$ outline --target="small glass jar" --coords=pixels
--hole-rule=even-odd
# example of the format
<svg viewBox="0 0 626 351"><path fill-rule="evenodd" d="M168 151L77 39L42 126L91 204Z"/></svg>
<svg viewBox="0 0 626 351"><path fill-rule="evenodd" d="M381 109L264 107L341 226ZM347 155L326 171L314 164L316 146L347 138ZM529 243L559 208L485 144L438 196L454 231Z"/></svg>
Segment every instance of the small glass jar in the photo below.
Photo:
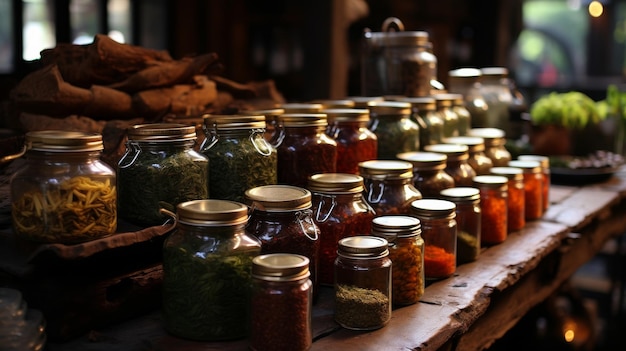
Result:
<svg viewBox="0 0 626 351"><path fill-rule="evenodd" d="M342 239L338 243L337 257L334 264L335 286L334 320L344 328L356 330L373 330L385 326L391 318L392 306L392 262L389 257L388 243L384 238L361 235Z"/></svg>
<svg viewBox="0 0 626 351"><path fill-rule="evenodd" d="M371 222L375 215L374 211L364 198L364 182L362 177L358 175L339 173L326 173L324 174L317 174L310 177L308 187L312 194L312 202L313 218L321 233L320 240L319 267L318 278L320 284L333 285L333 267L334 261L337 256L337 242L344 238L371 232Z"/></svg>
<svg viewBox="0 0 626 351"><path fill-rule="evenodd" d="M534 155L519 155L517 160L528 161L535 161L540 162L543 176L543 189L542 193L543 209L544 214L549 207L550 201L549 197L550 193L551 177L550 164L550 160L548 156Z"/></svg>
<svg viewBox="0 0 626 351"><path fill-rule="evenodd" d="M513 158L505 146L506 142L504 131L496 128L472 128L468 133L469 136L480 137L484 139L485 147L485 153L492 161L494 167L504 167L508 166L508 162Z"/></svg>
<svg viewBox="0 0 626 351"><path fill-rule="evenodd" d="M398 101L409 102L412 106L412 119L419 125L420 139L420 148L423 149L425 145L438 144L443 142L444 134L444 122L441 116L436 109L436 102L434 98L430 97L402 97Z"/></svg>
<svg viewBox="0 0 626 351"><path fill-rule="evenodd" d="M117 227L117 205L116 176L115 171L100 159L103 148L102 136L98 134L50 130L28 132L25 136L26 153L24 166L14 174L10 185L13 229L17 237L39 242L71 244L93 240L115 234Z"/></svg>
<svg viewBox="0 0 626 351"><path fill-rule="evenodd" d="M373 160L359 163L359 174L364 178L365 198L368 203L374 210L377 216L396 214L410 214L411 204L414 200L423 198L421 194L413 184L413 174L411 162L387 160Z"/></svg>
<svg viewBox="0 0 626 351"><path fill-rule="evenodd" d="M442 190L440 194L442 199L455 203L456 207L457 235L457 265L475 261L479 257L481 246L481 219L480 196L480 190L472 187L457 187Z"/></svg>
<svg viewBox="0 0 626 351"><path fill-rule="evenodd" d="M250 309L250 349L256 351L301 350L309 350L312 344L312 283L309 277L309 261L307 257L292 254L274 253L255 257L252 262L252 291Z"/></svg>
<svg viewBox="0 0 626 351"><path fill-rule="evenodd" d="M188 201L208 198L209 162L205 156L193 149L196 141L195 127L177 124L137 124L127 130L128 139L125 153L120 160L117 167L119 216L129 222L139 225L160 225L167 219L160 211L162 207L173 212L178 204Z"/></svg>
<svg viewBox="0 0 626 351"><path fill-rule="evenodd" d="M421 236L421 225L420 220L412 216L394 215L385 215L374 218L372 222L372 235L386 239L389 244L389 256L392 262L392 302L394 306L400 306L414 304L418 302L424 293L425 286L423 264L424 241Z"/></svg>
<svg viewBox="0 0 626 351"><path fill-rule="evenodd" d="M469 148L467 145L453 144L436 144L434 145L429 145L425 147L425 151L445 154L447 157L445 172L449 174L454 180L455 186L459 187L464 186L472 186L472 180L477 174L469 163Z"/></svg>
<svg viewBox="0 0 626 351"><path fill-rule="evenodd" d="M413 181L415 186L424 198L435 198L439 197L440 191L444 189L455 187L455 182L452 176L445 172L448 157L444 154L429 152L408 152L406 153L401 153L397 155L398 159L412 163L414 176Z"/></svg>
<svg viewBox="0 0 626 351"><path fill-rule="evenodd" d="M396 154L403 152L418 151L420 147L419 140L419 126L411 118L411 104L407 102L387 101L369 103L370 117L370 122L369 129L376 134L378 141L378 150L377 159L386 160L391 160L396 159Z"/></svg>
<svg viewBox="0 0 626 351"><path fill-rule="evenodd" d="M456 206L453 202L439 199L423 199L412 202L412 215L416 217L420 220L422 229L422 235L425 244L424 255L424 272L426 280L437 280L446 278L451 276L456 272L457 237Z"/></svg>
<svg viewBox="0 0 626 351"><path fill-rule="evenodd" d="M368 109L327 109L322 111L327 115L328 121L328 128L326 134L335 140L337 144L337 154L336 173L345 173L358 174L359 170L358 166L359 162L377 159L378 149L378 141L376 135L367 128L370 120Z"/></svg>
<svg viewBox="0 0 626 351"><path fill-rule="evenodd" d="M486 175L490 173L490 169L493 167L493 163L490 158L485 155L485 148L484 139L479 137L463 136L458 137L444 138L444 143L452 144L467 145L469 157L468 162L477 174L475 175Z"/></svg>
<svg viewBox="0 0 626 351"><path fill-rule="evenodd" d="M470 113L471 117L471 128L487 127L487 119L488 105L481 93L482 86L480 81L482 74L479 68L462 67L448 72L449 92L462 94L464 98L465 106Z"/></svg>
<svg viewBox="0 0 626 351"><path fill-rule="evenodd" d="M494 175L481 175L474 178L474 186L480 190L481 204L481 246L488 246L501 243L506 240L508 232L508 180L506 177Z"/></svg>
<svg viewBox="0 0 626 351"><path fill-rule="evenodd" d="M167 331L181 338L202 341L233 340L246 337L248 333L252 259L260 254L261 244L256 238L245 233L245 228L248 218L248 207L235 201L217 200L196 200L178 204L176 214L164 211L176 220L176 228L165 241L163 252L163 301L162 305L164 325Z"/></svg>
<svg viewBox="0 0 626 351"><path fill-rule="evenodd" d="M327 126L327 115L318 113L316 114L284 114L279 117L279 124L277 153L278 159L278 183L306 188L309 176L320 173L336 173L337 151L337 142L325 133Z"/></svg>
<svg viewBox="0 0 626 351"><path fill-rule="evenodd" d="M525 201L524 178L522 169L513 167L493 167L490 174L507 177L508 181L508 233L522 229L526 225L525 216Z"/></svg>
<svg viewBox="0 0 626 351"><path fill-rule="evenodd" d="M543 214L543 173L540 163L536 161L530 161L514 160L509 162L509 166L523 169L525 196L525 219L531 221L541 218Z"/></svg>
<svg viewBox="0 0 626 351"><path fill-rule="evenodd" d="M444 123L443 134L444 138L449 137L459 136L459 118L453 108L453 103L456 98L457 94L441 93L439 94L431 95L436 101L436 107L437 111L440 115Z"/></svg>
<svg viewBox="0 0 626 351"><path fill-rule="evenodd" d="M458 118L458 130L459 136L465 136L471 128L471 114L465 105L464 98L462 94L453 94L454 98L452 105L453 110L456 114Z"/></svg>

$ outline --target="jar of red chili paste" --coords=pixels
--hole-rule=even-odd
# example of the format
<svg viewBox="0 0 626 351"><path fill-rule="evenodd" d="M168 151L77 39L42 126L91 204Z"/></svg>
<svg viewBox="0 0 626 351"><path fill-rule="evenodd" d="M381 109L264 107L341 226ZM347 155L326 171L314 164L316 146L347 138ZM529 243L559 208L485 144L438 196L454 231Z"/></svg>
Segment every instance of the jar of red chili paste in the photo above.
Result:
<svg viewBox="0 0 626 351"><path fill-rule="evenodd" d="M468 152L469 156L468 161L469 165L473 168L477 175L485 175L490 173L490 170L493 166L493 162L485 153L485 148L484 139L478 137L461 136L457 137L445 138L443 143L465 145L468 147Z"/></svg>
<svg viewBox="0 0 626 351"><path fill-rule="evenodd" d="M312 327L311 322L312 300L312 284L309 278L309 261L307 257L299 255L279 253L256 256L252 262L252 287L250 317L251 321L250 336L250 349L257 351L272 351L309 350L312 344Z"/></svg>
<svg viewBox="0 0 626 351"><path fill-rule="evenodd" d="M445 154L426 152L408 152L406 153L401 153L397 155L398 159L412 163L414 176L413 181L415 186L424 198L435 198L439 197L440 191L444 189L454 187L455 183L454 178L445 172L447 157Z"/></svg>
<svg viewBox="0 0 626 351"><path fill-rule="evenodd" d="M507 238L508 228L508 180L506 177L493 175L483 175L474 177L474 187L480 189L481 205L481 246L487 246L501 243Z"/></svg>
<svg viewBox="0 0 626 351"><path fill-rule="evenodd" d="M504 131L496 128L473 128L468 131L468 136L480 137L484 139L485 147L485 153L492 161L494 167L504 167L508 166L508 162L512 159L510 152L505 147L506 140Z"/></svg>
<svg viewBox="0 0 626 351"><path fill-rule="evenodd" d="M549 197L551 181L550 161L549 157L545 156L537 155L520 155L517 160L530 161L536 161L540 163L543 175L543 190L542 194L543 206L543 212L545 213L549 206Z"/></svg>
<svg viewBox="0 0 626 351"><path fill-rule="evenodd" d="M370 122L369 129L376 134L378 141L378 148L377 159L384 159L391 160L396 159L396 154L404 152L419 151L420 145L419 125L411 119L411 104L407 102L389 101L373 101L368 104L370 112Z"/></svg>
<svg viewBox="0 0 626 351"><path fill-rule="evenodd" d="M320 243L318 279L320 284L332 285L334 281L333 272L334 261L337 256L337 242L343 238L370 233L371 229L371 222L375 215L374 211L367 203L363 195L364 188L362 176L343 173L326 173L310 176L308 188L312 194L312 206L314 223L320 228Z"/></svg>
<svg viewBox="0 0 626 351"><path fill-rule="evenodd" d="M359 163L359 174L364 178L365 194L365 198L368 203L374 210L378 216L382 215L399 214L409 214L412 201L423 198L421 194L413 184L413 179L412 164L406 161L386 160L374 160Z"/></svg>
<svg viewBox="0 0 626 351"><path fill-rule="evenodd" d="M540 163L536 161L530 161L514 160L509 162L509 166L523 169L525 196L525 216L526 220L535 220L540 218L543 214L543 175Z"/></svg>
<svg viewBox="0 0 626 351"><path fill-rule="evenodd" d="M438 199L422 199L412 202L412 215L416 217L420 220L422 228L422 236L425 242L424 257L424 267L425 279L430 280L434 280L443 279L453 275L456 269L457 230L456 213L456 205L450 201Z"/></svg>
<svg viewBox="0 0 626 351"><path fill-rule="evenodd" d="M426 151L445 154L447 157L445 172L454 178L455 186L472 186L472 180L476 175L476 173L469 163L469 149L467 145L453 144L437 144L433 145L429 145L424 148Z"/></svg>
<svg viewBox="0 0 626 351"><path fill-rule="evenodd" d="M505 176L508 180L508 233L522 229L525 225L525 195L523 170L515 167L493 167L490 172L494 175Z"/></svg>
<svg viewBox="0 0 626 351"><path fill-rule="evenodd" d="M457 235L457 265L475 261L478 257L480 253L481 221L480 194L479 189L472 187L457 187L441 190L441 198L455 203L456 207Z"/></svg>
<svg viewBox="0 0 626 351"><path fill-rule="evenodd" d="M367 128L370 118L368 109L327 109L322 111L327 115L328 121L328 128L326 133L337 142L337 159L336 172L358 174L359 170L358 166L359 162L377 159L377 147L378 143L376 135Z"/></svg>

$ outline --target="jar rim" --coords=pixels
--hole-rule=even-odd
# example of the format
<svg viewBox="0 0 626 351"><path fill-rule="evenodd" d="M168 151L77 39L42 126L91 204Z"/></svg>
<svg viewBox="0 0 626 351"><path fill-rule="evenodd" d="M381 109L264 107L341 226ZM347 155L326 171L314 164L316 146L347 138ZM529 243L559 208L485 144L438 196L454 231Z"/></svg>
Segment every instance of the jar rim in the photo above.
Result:
<svg viewBox="0 0 626 351"><path fill-rule="evenodd" d="M248 207L241 203L228 200L206 199L194 200L181 203L177 205L177 216L179 222L193 225L214 226L224 226L244 224L248 221Z"/></svg>
<svg viewBox="0 0 626 351"><path fill-rule="evenodd" d="M25 143L28 150L56 152L76 152L101 151L104 149L102 135L97 133L91 133L71 131L51 130L45 130L41 131L33 131L25 133Z"/></svg>
<svg viewBox="0 0 626 351"><path fill-rule="evenodd" d="M312 192L335 193L361 193L364 189L364 184L363 177L355 174L341 173L319 173L308 177L308 190Z"/></svg>
<svg viewBox="0 0 626 351"><path fill-rule="evenodd" d="M265 185L245 190L245 196L252 204L252 208L264 211L274 211L297 210L306 209L312 207L311 198L311 192L304 188L288 185Z"/></svg>
<svg viewBox="0 0 626 351"><path fill-rule="evenodd" d="M270 281L294 281L303 279L310 276L309 265L310 259L302 255L286 253L273 253L256 256L252 259L252 276L258 279Z"/></svg>

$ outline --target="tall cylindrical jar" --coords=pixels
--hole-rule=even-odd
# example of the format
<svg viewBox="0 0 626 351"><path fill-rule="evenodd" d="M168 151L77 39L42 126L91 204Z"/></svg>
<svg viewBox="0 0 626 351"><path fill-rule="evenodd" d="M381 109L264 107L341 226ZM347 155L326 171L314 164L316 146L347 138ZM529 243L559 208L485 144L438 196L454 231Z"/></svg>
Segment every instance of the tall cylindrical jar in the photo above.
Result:
<svg viewBox="0 0 626 351"><path fill-rule="evenodd" d="M309 350L312 344L312 284L309 278L309 262L307 257L292 254L276 253L254 257L252 264L252 292L250 308L250 349L256 351L274 351Z"/></svg>
<svg viewBox="0 0 626 351"><path fill-rule="evenodd" d="M383 238L372 236L361 235L342 239L338 243L337 257L334 264L335 285L335 295L334 318L342 327L355 330L371 330L380 328L386 325L391 318L392 304L392 262L389 257L388 242Z"/></svg>
<svg viewBox="0 0 626 351"><path fill-rule="evenodd" d="M327 115L328 121L328 128L326 133L337 142L337 152L336 173L345 173L358 174L358 166L359 162L367 161L376 159L378 154L378 142L377 137L373 132L368 129L370 118L368 109L327 109L322 111Z"/></svg>
<svg viewBox="0 0 626 351"><path fill-rule="evenodd" d="M469 163L469 148L467 145L453 144L437 144L424 147L426 151L444 154L447 156L445 172L454 178L455 186L472 186L472 179L476 176L476 172Z"/></svg>
<svg viewBox="0 0 626 351"><path fill-rule="evenodd" d="M208 198L209 162L205 156L193 149L196 139L195 127L177 124L138 124L128 129L126 151L120 160L117 167L119 216L129 222L139 225L160 225L167 219L160 211L163 208L173 212L178 204L188 201Z"/></svg>
<svg viewBox="0 0 626 351"><path fill-rule="evenodd" d="M401 153L397 155L398 159L412 163L413 167L413 182L415 186L424 198L435 198L439 197L440 191L444 189L451 188L455 186L454 178L445 172L448 157L444 154L431 152L420 152L413 152Z"/></svg>
<svg viewBox="0 0 626 351"><path fill-rule="evenodd" d="M525 214L526 220L532 221L540 218L543 214L543 174L540 163L536 161L513 160L509 162L509 167L516 167L523 170L525 195Z"/></svg>
<svg viewBox="0 0 626 351"><path fill-rule="evenodd" d="M509 107L512 102L512 96L508 82L508 69L504 67L485 67L481 69L481 86L480 91L488 106L486 123L486 127L501 129L508 135L512 135L510 120Z"/></svg>
<svg viewBox="0 0 626 351"><path fill-rule="evenodd" d="M425 242L424 257L424 269L425 279L430 280L434 280L443 279L452 276L456 270L457 238L456 205L450 201L438 199L423 199L412 202L412 215L416 217L420 220L422 229L422 236Z"/></svg>
<svg viewBox="0 0 626 351"><path fill-rule="evenodd" d="M411 104L407 102L387 101L369 103L370 117L370 122L369 129L376 134L378 142L378 150L377 159L386 160L394 160L397 153L413 151L418 151L420 147L419 125L411 119Z"/></svg>
<svg viewBox="0 0 626 351"><path fill-rule="evenodd" d="M477 175L485 175L490 173L490 170L493 166L493 162L485 153L485 148L484 139L479 137L463 136L447 138L445 137L444 142L450 144L466 145L468 148L468 154L469 156L468 161L469 165L473 168Z"/></svg>
<svg viewBox="0 0 626 351"><path fill-rule="evenodd" d="M337 256L337 243L344 238L370 233L371 229L371 222L375 215L374 211L368 204L363 195L364 189L363 178L358 175L339 173L315 174L309 178L308 189L312 194L313 220L320 230L320 245L318 278L320 284L333 285L333 267L334 261Z"/></svg>
<svg viewBox="0 0 626 351"><path fill-rule="evenodd" d="M411 209L411 203L415 200L423 198L421 194L413 184L413 177L412 164L406 161L392 160L373 160L359 163L359 174L363 177L365 191L364 195L367 202L374 210L377 216L396 214L409 214Z"/></svg>
<svg viewBox="0 0 626 351"><path fill-rule="evenodd" d="M12 178L10 188L12 201L11 206L13 228L17 237L39 242L71 244L93 240L114 234L117 228L117 201L119 193L116 189L116 175L114 170L100 159L103 148L102 136L98 134L50 130L28 132L25 136L26 149L24 166L16 171Z"/></svg>
<svg viewBox="0 0 626 351"><path fill-rule="evenodd" d="M443 93L432 95L436 102L437 111L443 119L444 125L443 132L444 138L448 137L459 136L459 118L453 108L453 103L457 96L457 94Z"/></svg>
<svg viewBox="0 0 626 351"><path fill-rule="evenodd" d="M508 162L511 161L512 157L510 153L505 146L506 142L504 130L493 128L472 128L468 133L469 136L479 137L483 138L485 145L485 155L491 159L494 167L504 167L508 166Z"/></svg>
<svg viewBox="0 0 626 351"><path fill-rule="evenodd" d="M412 216L396 215L385 215L374 218L372 222L372 235L384 238L389 242L389 256L392 262L392 302L394 306L400 306L413 304L418 302L423 295L425 286L423 264L424 241L421 236L421 225L420 220Z"/></svg>
<svg viewBox="0 0 626 351"><path fill-rule="evenodd" d="M463 95L466 107L471 116L471 128L487 127L487 119L488 105L481 93L481 84L480 80L482 75L480 69L467 67L462 67L448 72L448 84L450 93L458 93Z"/></svg>
<svg viewBox="0 0 626 351"><path fill-rule="evenodd" d="M506 240L508 232L508 180L505 176L489 175L481 175L474 178L474 186L480 190L481 204L481 246L488 246L498 244Z"/></svg>
<svg viewBox="0 0 626 351"><path fill-rule="evenodd" d="M442 190L440 194L442 199L455 203L456 207L457 235L457 265L471 262L476 260L480 254L481 244L481 219L480 196L480 190L473 187L456 187Z"/></svg>
<svg viewBox="0 0 626 351"><path fill-rule="evenodd" d="M421 150L426 145L442 143L444 136L444 122L442 116L437 112L435 99L431 97L402 97L398 101L409 102L412 106L412 119L419 125L420 143Z"/></svg>
<svg viewBox="0 0 626 351"><path fill-rule="evenodd" d="M547 211L550 203L549 195L550 195L551 176L550 165L550 160L548 156L536 155L519 155L517 160L528 161L536 161L540 163L542 171L543 176L543 180L542 185L543 185L542 192L543 208L543 212Z"/></svg>
<svg viewBox="0 0 626 351"><path fill-rule="evenodd" d="M493 167L490 174L507 177L508 181L508 233L522 229L526 225L525 212L525 195L523 169L514 167Z"/></svg>
<svg viewBox="0 0 626 351"><path fill-rule="evenodd" d="M188 339L206 341L239 339L248 336L248 331L252 259L260 254L261 244L256 238L245 233L245 228L248 218L248 207L238 202L222 200L196 200L178 204L176 213L168 213L177 220L176 228L164 243L163 256L163 296L162 311L166 330L176 336Z"/></svg>

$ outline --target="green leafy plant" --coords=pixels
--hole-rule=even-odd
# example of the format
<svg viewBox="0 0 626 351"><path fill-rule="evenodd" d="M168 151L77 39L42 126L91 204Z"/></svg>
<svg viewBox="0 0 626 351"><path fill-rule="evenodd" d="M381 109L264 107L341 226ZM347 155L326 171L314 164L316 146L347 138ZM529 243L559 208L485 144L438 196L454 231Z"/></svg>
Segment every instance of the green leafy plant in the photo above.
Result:
<svg viewBox="0 0 626 351"><path fill-rule="evenodd" d="M585 94L577 91L569 91L571 92L561 93L553 92L543 96L533 103L530 110L531 120L535 125L541 125L552 124L561 126L572 129L581 129L585 127L589 124L596 124L600 122L608 115L603 111L603 107Z"/></svg>

